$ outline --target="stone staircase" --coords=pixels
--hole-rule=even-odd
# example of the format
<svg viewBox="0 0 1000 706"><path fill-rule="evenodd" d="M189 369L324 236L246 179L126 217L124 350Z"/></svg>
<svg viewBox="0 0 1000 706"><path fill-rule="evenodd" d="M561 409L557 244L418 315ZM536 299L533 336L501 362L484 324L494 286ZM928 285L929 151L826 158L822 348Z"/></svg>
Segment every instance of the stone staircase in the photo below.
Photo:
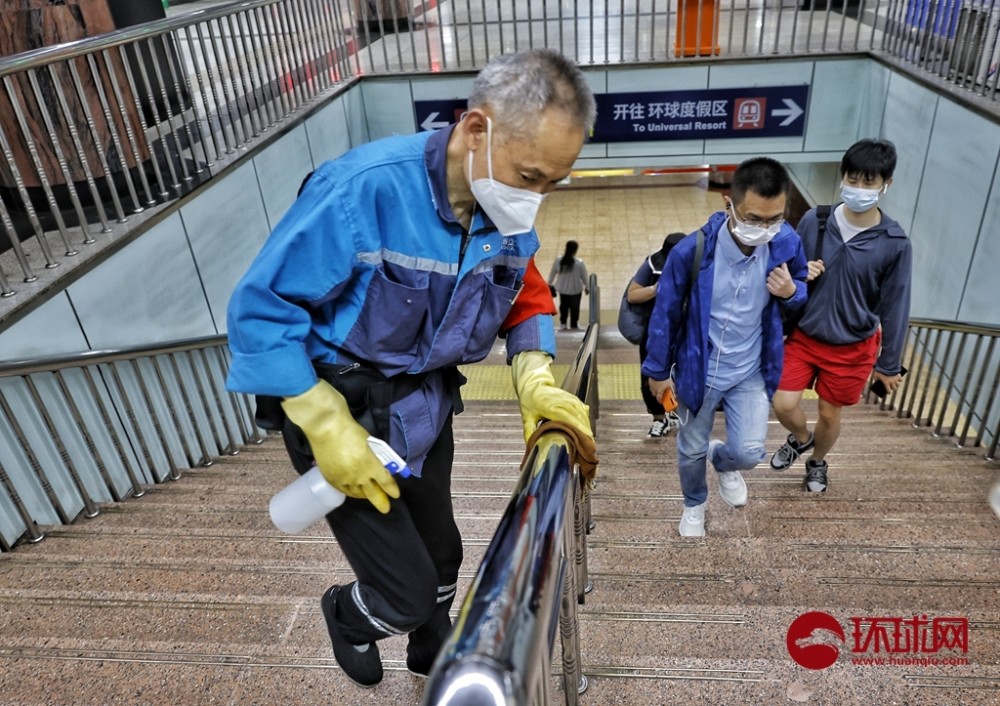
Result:
<svg viewBox="0 0 1000 706"><path fill-rule="evenodd" d="M681 509L673 436L647 441L648 418L633 388L638 373L634 350L610 334L601 335L600 476L592 498L595 524L588 547L592 590L580 611L583 669L591 686L579 699L584 705L733 704L995 704L1000 696L1000 523L985 502L998 467L976 451L960 450L872 407L860 406L846 413L842 440L830 457L831 489L817 498L801 491L801 465L782 473L765 466L747 474L750 501L739 511L726 507L712 485L706 539L680 539L675 532ZM268 498L292 478L279 438L271 438L125 502L107 505L95 519L49 529L45 541L0 556L0 705L100 704L163 705L419 704L423 682L405 671L405 639L395 637L380 644L387 670L383 684L365 692L347 681L334 662L317 600L329 584L351 580L351 572L323 524L292 537L274 530L265 511ZM455 506L467 550L458 593L463 596L514 486L523 449L518 411L508 382L485 393L470 384L465 413L456 418ZM903 618L967 618L968 650L894 657L963 658L967 665L855 664L850 659L884 657L871 651L852 654L851 618ZM805 670L790 657L785 638L792 621L809 610L830 613L848 631L838 660L826 670ZM507 378L502 360L491 358L481 372L488 379ZM560 333L560 362L567 362L580 339ZM775 448L785 434L774 422L768 438Z"/></svg>

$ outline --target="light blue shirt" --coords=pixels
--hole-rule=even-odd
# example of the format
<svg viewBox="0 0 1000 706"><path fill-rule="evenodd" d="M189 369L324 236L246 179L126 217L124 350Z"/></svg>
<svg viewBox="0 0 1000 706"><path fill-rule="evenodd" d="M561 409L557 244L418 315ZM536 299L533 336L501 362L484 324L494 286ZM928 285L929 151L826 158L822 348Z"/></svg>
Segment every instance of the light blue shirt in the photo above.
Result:
<svg viewBox="0 0 1000 706"><path fill-rule="evenodd" d="M759 246L747 257L741 252L728 229L728 224L723 224L716 243L714 276L709 331L708 386L716 389L727 390L760 371L762 346L762 314L770 296L766 288L768 248Z"/></svg>

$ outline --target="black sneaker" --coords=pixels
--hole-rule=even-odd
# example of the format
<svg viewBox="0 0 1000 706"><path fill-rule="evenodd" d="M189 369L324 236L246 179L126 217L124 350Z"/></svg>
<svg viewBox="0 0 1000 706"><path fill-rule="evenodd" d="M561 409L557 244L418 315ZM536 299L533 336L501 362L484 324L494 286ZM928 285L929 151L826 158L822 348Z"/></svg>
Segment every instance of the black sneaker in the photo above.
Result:
<svg viewBox="0 0 1000 706"><path fill-rule="evenodd" d="M408 671L415 676L421 678L425 678L429 677L434 661L433 657L431 660L420 659L408 654L406 662Z"/></svg>
<svg viewBox="0 0 1000 706"><path fill-rule="evenodd" d="M793 434L789 434L784 444L775 452L770 461L771 467L777 470L784 470L788 468L804 453L812 449L814 445L814 436L811 431L808 439L805 443L801 444L796 440Z"/></svg>
<svg viewBox="0 0 1000 706"><path fill-rule="evenodd" d="M425 679L429 676L438 653L443 642L443 638L434 640L430 643L426 634L420 634L419 630L409 634L406 663L408 671L415 676Z"/></svg>
<svg viewBox="0 0 1000 706"><path fill-rule="evenodd" d="M383 677L383 668L378 647L374 642L363 646L365 651L360 651L341 636L340 630L335 618L335 604L343 589L341 586L333 586L321 597L321 607L329 632L336 661L347 676L358 685L364 688L371 688L380 683Z"/></svg>
<svg viewBox="0 0 1000 706"><path fill-rule="evenodd" d="M817 493L826 491L828 484L828 465L826 461L815 461L811 459L806 462L806 473L804 481L805 489L811 492Z"/></svg>
<svg viewBox="0 0 1000 706"><path fill-rule="evenodd" d="M451 630L452 623L445 604L439 604L437 609L430 619L414 631L409 633L408 639L406 665L409 672L417 677L426 678L430 675L435 662ZM447 588L445 592L453 592L454 588ZM439 596L443 590L439 588Z"/></svg>

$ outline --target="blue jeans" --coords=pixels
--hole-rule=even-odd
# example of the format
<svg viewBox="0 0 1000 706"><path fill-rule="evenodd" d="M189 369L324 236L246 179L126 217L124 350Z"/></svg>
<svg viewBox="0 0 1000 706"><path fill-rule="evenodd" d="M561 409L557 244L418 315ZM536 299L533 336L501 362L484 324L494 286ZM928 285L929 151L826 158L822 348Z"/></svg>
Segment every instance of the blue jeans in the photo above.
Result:
<svg viewBox="0 0 1000 706"><path fill-rule="evenodd" d="M698 414L694 416L681 401L678 412L682 422L677 438L678 466L685 507L703 504L708 498L708 487L706 479L706 458L716 410L721 403L725 415L727 443L715 449L714 458L710 459L717 471L722 472L752 469L766 457L765 444L770 407L762 375L757 373L726 391L706 388L703 402Z"/></svg>

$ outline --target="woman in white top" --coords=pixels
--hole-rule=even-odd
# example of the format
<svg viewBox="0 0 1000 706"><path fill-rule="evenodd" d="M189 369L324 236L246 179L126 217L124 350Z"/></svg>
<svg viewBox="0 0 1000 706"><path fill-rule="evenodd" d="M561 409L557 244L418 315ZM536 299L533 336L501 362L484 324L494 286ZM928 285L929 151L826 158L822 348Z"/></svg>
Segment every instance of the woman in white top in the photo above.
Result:
<svg viewBox="0 0 1000 706"><path fill-rule="evenodd" d="M588 273L584 262L575 256L578 250L578 243L573 240L568 240L563 255L555 260L549 274L548 283L553 292L553 297L557 292L559 296L559 313L561 329L579 330L578 324L582 294L589 294L588 284Z"/></svg>

